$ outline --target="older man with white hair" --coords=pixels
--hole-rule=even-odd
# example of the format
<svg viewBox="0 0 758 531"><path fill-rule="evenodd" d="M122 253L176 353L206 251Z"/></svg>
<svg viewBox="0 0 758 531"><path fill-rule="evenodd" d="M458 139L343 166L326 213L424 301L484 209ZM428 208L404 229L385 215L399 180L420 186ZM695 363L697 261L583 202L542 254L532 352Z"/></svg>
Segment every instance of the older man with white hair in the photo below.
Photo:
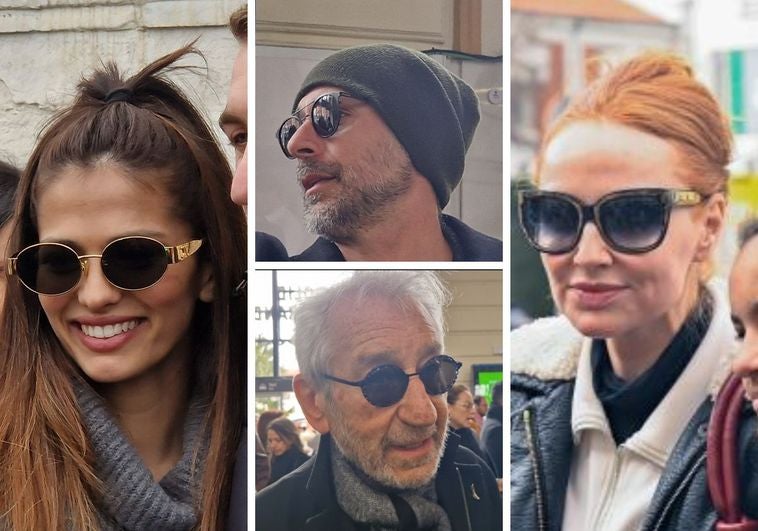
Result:
<svg viewBox="0 0 758 531"><path fill-rule="evenodd" d="M443 309L450 295L435 274L421 271L361 271L344 281L304 300L295 312L295 343L300 372L294 379L294 390L309 423L323 435L316 456L294 472L257 494L256 528L286 531L350 529L486 531L502 529L501 501L493 474L480 458L459 444L458 436L448 435L446 393L454 384L461 364L444 352Z"/></svg>

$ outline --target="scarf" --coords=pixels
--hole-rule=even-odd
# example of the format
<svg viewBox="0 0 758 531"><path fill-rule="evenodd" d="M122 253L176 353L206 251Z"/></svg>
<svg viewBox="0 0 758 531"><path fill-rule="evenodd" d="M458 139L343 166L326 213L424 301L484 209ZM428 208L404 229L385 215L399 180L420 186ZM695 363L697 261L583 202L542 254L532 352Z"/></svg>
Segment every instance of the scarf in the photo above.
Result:
<svg viewBox="0 0 758 531"><path fill-rule="evenodd" d="M104 400L86 382L77 381L74 386L79 406L96 458L95 468L103 486L103 498L98 501L99 515L103 531L184 531L192 529L197 524L196 500L202 475L202 468L208 441L204 440L200 452L195 451L201 432L206 406L196 398L191 401L187 411L183 434L183 450L181 460L157 483L108 410Z"/></svg>
<svg viewBox="0 0 758 531"><path fill-rule="evenodd" d="M348 461L337 444L332 444L331 462L338 504L347 515L355 522L362 525L362 529L374 531L404 531L408 530L441 531L451 531L451 525L444 509L438 504L434 481L430 482L418 489L398 490L383 486L374 481Z"/></svg>

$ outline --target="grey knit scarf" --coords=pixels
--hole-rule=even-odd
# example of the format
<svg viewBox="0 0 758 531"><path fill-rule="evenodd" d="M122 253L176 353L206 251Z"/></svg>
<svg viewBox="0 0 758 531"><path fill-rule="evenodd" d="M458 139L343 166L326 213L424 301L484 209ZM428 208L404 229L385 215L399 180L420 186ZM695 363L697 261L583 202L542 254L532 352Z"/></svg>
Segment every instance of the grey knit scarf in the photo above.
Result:
<svg viewBox="0 0 758 531"><path fill-rule="evenodd" d="M192 529L197 522L195 503L202 472L201 467L205 460L207 441L203 442L200 453L196 455L196 445L200 436L206 407L198 398L192 401L188 409L184 427L183 454L178 464L156 484L152 475L116 423L101 397L86 383L76 381L74 385L80 409L96 456L96 472L103 483L104 497L98 504L103 531L183 531Z"/></svg>
<svg viewBox="0 0 758 531"><path fill-rule="evenodd" d="M335 441L331 446L331 462L338 503L344 512L355 522L368 525L372 531L390 531L399 529L399 520L395 509L388 495L390 489L382 486L369 478L359 470L343 455ZM409 504L415 514L419 529L434 531L451 531L451 525L444 509L438 504L434 482L430 482L419 489L392 491L395 495L399 496Z"/></svg>

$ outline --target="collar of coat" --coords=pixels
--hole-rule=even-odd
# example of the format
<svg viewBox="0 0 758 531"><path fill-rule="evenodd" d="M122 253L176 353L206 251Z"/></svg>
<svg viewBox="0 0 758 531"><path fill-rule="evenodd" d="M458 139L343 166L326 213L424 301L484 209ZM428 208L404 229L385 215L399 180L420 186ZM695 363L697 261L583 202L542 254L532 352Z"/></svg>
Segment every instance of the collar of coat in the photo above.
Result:
<svg viewBox="0 0 758 531"><path fill-rule="evenodd" d="M511 372L530 376L542 380L573 380L576 376L579 358L585 341L591 341L574 328L565 316L538 319L513 331L510 336L511 356ZM715 278L705 286L714 297L714 312L711 324L706 335L698 349L714 341L714 337L723 333L724 322L731 327L731 320L724 282ZM714 398L730 373L731 362L737 353L737 344L733 341L730 347L719 351L719 370L715 371L709 386L709 392Z"/></svg>

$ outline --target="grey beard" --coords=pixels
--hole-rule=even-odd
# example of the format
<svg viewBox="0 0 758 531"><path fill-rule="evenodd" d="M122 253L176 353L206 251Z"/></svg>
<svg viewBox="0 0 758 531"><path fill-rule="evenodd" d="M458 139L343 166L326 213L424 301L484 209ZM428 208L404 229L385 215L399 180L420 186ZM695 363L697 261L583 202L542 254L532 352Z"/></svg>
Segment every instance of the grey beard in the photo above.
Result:
<svg viewBox="0 0 758 531"><path fill-rule="evenodd" d="M406 194L410 187L411 168L410 165L403 167L397 176L392 180L376 183L364 188L350 189L347 195L337 198L329 204L319 204L316 198L304 198L304 216L306 227L309 232L317 234L335 242L348 243L354 240L356 233L362 229L378 224L387 218L387 209L401 197Z"/></svg>

